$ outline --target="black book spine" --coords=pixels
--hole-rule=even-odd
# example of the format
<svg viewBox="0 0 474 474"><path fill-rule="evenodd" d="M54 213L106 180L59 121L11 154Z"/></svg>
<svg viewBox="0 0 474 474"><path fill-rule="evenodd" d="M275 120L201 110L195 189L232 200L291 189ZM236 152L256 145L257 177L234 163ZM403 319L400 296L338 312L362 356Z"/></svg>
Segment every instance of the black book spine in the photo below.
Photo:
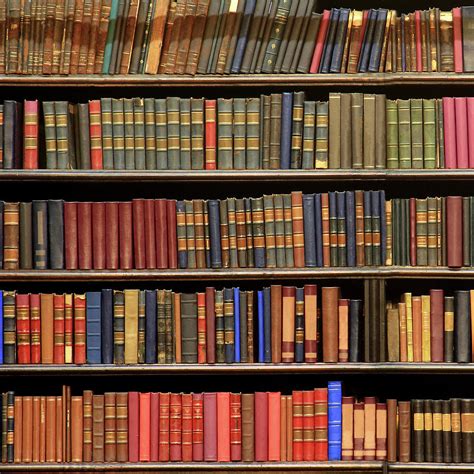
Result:
<svg viewBox="0 0 474 474"><path fill-rule="evenodd" d="M452 463L460 463L463 461L462 456L462 445L461 422L461 399L451 399L451 430L452 434L451 441L451 445Z"/></svg>
<svg viewBox="0 0 474 474"><path fill-rule="evenodd" d="M433 462L438 463L443 463L443 415L442 400L432 400L433 426L432 442L433 450Z"/></svg>
<svg viewBox="0 0 474 474"><path fill-rule="evenodd" d="M360 362L362 353L362 330L361 326L362 318L362 300L350 300L349 313L350 322L349 343L349 362Z"/></svg>
<svg viewBox="0 0 474 474"><path fill-rule="evenodd" d="M295 323L295 362L300 363L304 362L304 327L305 323L304 318L304 288L296 288L296 300Z"/></svg>
<svg viewBox="0 0 474 474"><path fill-rule="evenodd" d="M102 357L102 364L112 364L114 357L114 341L113 318L113 289L103 289L101 293L101 335Z"/></svg>
<svg viewBox="0 0 474 474"><path fill-rule="evenodd" d="M433 421L432 400L424 400L424 444L425 462L433 462Z"/></svg>
<svg viewBox="0 0 474 474"><path fill-rule="evenodd" d="M424 462L424 415L423 400L412 400L411 404L412 406L412 414L413 418L412 431L413 454L412 461L417 462Z"/></svg>
<svg viewBox="0 0 474 474"><path fill-rule="evenodd" d="M450 400L441 400L442 410L442 458L440 462L448 463L452 462L451 441L452 441L451 404Z"/></svg>
<svg viewBox="0 0 474 474"><path fill-rule="evenodd" d="M63 208L64 202L61 200L48 200L48 235L50 256L49 261L51 269L64 269L64 223Z"/></svg>
<svg viewBox="0 0 474 474"><path fill-rule="evenodd" d="M47 201L33 201L32 205L33 209L33 234L34 264L34 269L43 270L48 268L48 229L47 225L48 219L48 206Z"/></svg>
<svg viewBox="0 0 474 474"><path fill-rule="evenodd" d="M305 238L304 241L305 265L307 267L316 267L317 264L316 253L315 219L315 194L303 194L303 211L304 233Z"/></svg>
<svg viewBox="0 0 474 474"><path fill-rule="evenodd" d="M454 321L455 333L455 360L458 362L463 362L467 363L471 361L470 346L470 302L469 304L470 296L469 291L454 291L455 307Z"/></svg>
<svg viewBox="0 0 474 474"><path fill-rule="evenodd" d="M20 234L20 269L33 269L32 246L32 204L28 202L21 202L19 208L19 212L20 224L19 228Z"/></svg>
<svg viewBox="0 0 474 474"><path fill-rule="evenodd" d="M474 400L470 399L461 399L461 415L462 449L462 462L467 463L472 463L474 459Z"/></svg>
<svg viewBox="0 0 474 474"><path fill-rule="evenodd" d="M360 54L358 68L358 72L367 72L373 39L377 16L377 10L371 9L368 16L366 31L364 37Z"/></svg>

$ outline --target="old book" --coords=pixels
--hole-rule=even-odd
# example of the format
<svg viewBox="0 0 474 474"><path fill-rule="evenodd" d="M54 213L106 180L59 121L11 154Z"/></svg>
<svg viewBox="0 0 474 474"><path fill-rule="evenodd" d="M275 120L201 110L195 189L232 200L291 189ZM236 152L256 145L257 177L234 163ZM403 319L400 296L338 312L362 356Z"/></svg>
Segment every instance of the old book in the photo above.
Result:
<svg viewBox="0 0 474 474"><path fill-rule="evenodd" d="M338 304L339 288L333 287L324 287L322 293L322 319L323 341L323 362L338 362L338 340L339 336L338 331Z"/></svg>

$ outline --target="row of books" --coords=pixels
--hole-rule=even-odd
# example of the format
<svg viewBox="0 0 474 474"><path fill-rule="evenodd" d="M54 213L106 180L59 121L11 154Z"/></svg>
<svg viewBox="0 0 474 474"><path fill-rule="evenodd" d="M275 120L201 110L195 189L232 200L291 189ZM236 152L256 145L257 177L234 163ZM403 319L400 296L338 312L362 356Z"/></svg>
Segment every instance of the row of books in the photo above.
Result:
<svg viewBox="0 0 474 474"><path fill-rule="evenodd" d="M470 50L473 39L470 35L474 14L471 6L442 11L437 8L398 15L396 11L381 8L361 11L338 8L315 13L315 0L275 1L238 0L223 3L218 0L201 0L193 3L182 0L161 0L121 1L117 0L85 1L71 0L57 7L53 0L44 4L32 1L21 7L18 0L10 0L2 3L0 14L2 34L0 38L0 74L200 74L392 72L404 71L423 72L448 71L469 72L473 70Z"/></svg>
<svg viewBox="0 0 474 474"><path fill-rule="evenodd" d="M212 99L171 97L160 99L144 98L123 99L101 98L82 104L73 104L66 101L48 101L26 100L22 103L8 99L0 105L0 166L4 169L73 169L136 170L293 169L395 169L474 168L474 137L470 131L474 126L474 97L388 100L384 94L330 93L328 101L305 100L304 92L286 93L247 98Z"/></svg>

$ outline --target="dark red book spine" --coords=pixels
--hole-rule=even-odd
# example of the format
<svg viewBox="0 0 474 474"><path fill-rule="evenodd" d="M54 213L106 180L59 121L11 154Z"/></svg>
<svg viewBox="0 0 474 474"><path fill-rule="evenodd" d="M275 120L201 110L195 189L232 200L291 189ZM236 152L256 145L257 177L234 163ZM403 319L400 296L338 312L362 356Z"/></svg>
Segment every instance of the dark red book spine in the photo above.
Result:
<svg viewBox="0 0 474 474"><path fill-rule="evenodd" d="M462 208L463 204L462 197L458 196L448 196L446 199L446 209L447 221L446 225L447 233L447 261L448 267L458 268L463 266L463 223L462 216L463 210Z"/></svg>
<svg viewBox="0 0 474 474"><path fill-rule="evenodd" d="M79 269L84 270L88 270L92 269L92 241L91 202L77 202L78 226L78 255Z"/></svg>
<svg viewBox="0 0 474 474"><path fill-rule="evenodd" d="M193 459L193 394L183 394L182 397L182 462L191 462Z"/></svg>
<svg viewBox="0 0 474 474"><path fill-rule="evenodd" d="M170 393L170 432L169 436L170 446L170 461L182 461L182 432L181 434L182 426L182 407L181 394Z"/></svg>
<svg viewBox="0 0 474 474"><path fill-rule="evenodd" d="M65 264L66 270L74 270L78 269L78 239L77 218L78 220L77 211L77 202L64 202L64 232Z"/></svg>
<svg viewBox="0 0 474 474"><path fill-rule="evenodd" d="M159 420L159 461L161 462L170 460L170 393L160 393L159 398L160 413Z"/></svg>
<svg viewBox="0 0 474 474"><path fill-rule="evenodd" d="M40 298L39 294L30 294L30 321L31 343L31 364L37 364L41 363L41 329L40 306Z"/></svg>
<svg viewBox="0 0 474 474"><path fill-rule="evenodd" d="M177 269L177 237L176 230L177 232L176 204L176 200L167 200L167 218L168 240L168 268L173 269Z"/></svg>
<svg viewBox="0 0 474 474"><path fill-rule="evenodd" d="M217 461L217 397L216 393L204 393L203 397L204 427L204 461Z"/></svg>
<svg viewBox="0 0 474 474"><path fill-rule="evenodd" d="M146 266L147 269L157 269L156 260L156 253L155 230L155 201L147 198L144 202L145 224L145 244Z"/></svg>
<svg viewBox="0 0 474 474"><path fill-rule="evenodd" d="M30 300L28 294L16 294L16 315L17 359L19 364L29 364L31 361L31 337L30 314Z"/></svg>
<svg viewBox="0 0 474 474"><path fill-rule="evenodd" d="M135 199L132 201L133 217L133 239L134 261L134 268L139 269L146 269L145 240L145 222L144 199Z"/></svg>
<svg viewBox="0 0 474 474"><path fill-rule="evenodd" d="M256 392L255 395L255 461L263 462L268 460L268 394L265 392Z"/></svg>
<svg viewBox="0 0 474 474"><path fill-rule="evenodd" d="M150 458L151 462L159 462L159 393L153 392L151 393L150 410Z"/></svg>
<svg viewBox="0 0 474 474"><path fill-rule="evenodd" d="M417 251L417 245L416 222L416 198L410 198L409 201L410 221L409 219L410 237L410 262L412 266L417 266L417 257L416 259Z"/></svg>
<svg viewBox="0 0 474 474"><path fill-rule="evenodd" d="M94 202L92 205L92 237L93 259L93 268L96 270L101 270L106 268L106 238L105 215L105 202Z"/></svg>
<svg viewBox="0 0 474 474"><path fill-rule="evenodd" d="M117 270L119 267L119 211L118 213L119 206L117 202L107 202L105 205L105 219L107 242L106 247L106 268L109 270Z"/></svg>
<svg viewBox="0 0 474 474"><path fill-rule="evenodd" d="M192 456L194 461L204 461L204 433L203 410L203 394L193 394L193 452Z"/></svg>
<svg viewBox="0 0 474 474"><path fill-rule="evenodd" d="M133 268L132 239L132 202L119 202L119 241L120 269L124 270Z"/></svg>
<svg viewBox="0 0 474 474"><path fill-rule="evenodd" d="M151 399L151 393L139 393L139 462L147 462L151 461L150 441L151 431L150 417L151 413L150 409Z"/></svg>
<svg viewBox="0 0 474 474"><path fill-rule="evenodd" d="M431 346L431 362L444 362L444 290L438 289L432 289L430 292L430 320L431 328L430 332Z"/></svg>
<svg viewBox="0 0 474 474"><path fill-rule="evenodd" d="M65 302L63 294L55 294L53 298L54 318L54 345L53 360L55 364L65 364L65 318L64 320L65 312Z"/></svg>
<svg viewBox="0 0 474 474"><path fill-rule="evenodd" d="M168 268L168 239L167 216L167 200L163 199L157 199L155 202L155 228L156 250L156 265L158 269L164 269Z"/></svg>
<svg viewBox="0 0 474 474"><path fill-rule="evenodd" d="M128 462L139 462L139 421L140 419L139 414L140 410L139 401L139 396L138 392L129 392L128 397L128 445L129 451Z"/></svg>
<svg viewBox="0 0 474 474"><path fill-rule="evenodd" d="M230 420L231 424L230 431L231 455L231 461L242 461L242 427L241 404L241 394L237 393L231 393L230 397Z"/></svg>
<svg viewBox="0 0 474 474"><path fill-rule="evenodd" d="M207 355L207 363L212 364L216 362L215 345L215 288L211 287L207 287L205 294L206 316L206 339L207 347L206 345Z"/></svg>

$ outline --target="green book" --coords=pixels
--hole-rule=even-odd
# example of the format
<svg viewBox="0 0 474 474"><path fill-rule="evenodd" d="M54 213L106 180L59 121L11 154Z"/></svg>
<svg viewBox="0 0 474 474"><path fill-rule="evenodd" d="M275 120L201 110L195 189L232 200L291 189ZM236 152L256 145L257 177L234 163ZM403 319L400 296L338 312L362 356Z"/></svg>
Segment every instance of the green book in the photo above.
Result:
<svg viewBox="0 0 474 474"><path fill-rule="evenodd" d="M165 309L165 290L157 290L157 361L160 365L166 363L166 332Z"/></svg>
<svg viewBox="0 0 474 474"><path fill-rule="evenodd" d="M145 132L145 164L147 170L156 170L156 146L155 123L155 100L152 98L145 98L144 101Z"/></svg>
<svg viewBox="0 0 474 474"><path fill-rule="evenodd" d="M291 194L283 194L284 220L285 246L285 255L286 265L289 269L294 267L294 258L293 235L292 212L291 198Z"/></svg>
<svg viewBox="0 0 474 474"><path fill-rule="evenodd" d="M123 99L124 115L124 129L125 151L125 169L130 170L136 169L135 162L135 151L134 128L134 122L133 99Z"/></svg>
<svg viewBox="0 0 474 474"><path fill-rule="evenodd" d="M234 141L233 145L233 168L241 170L246 168L246 98L233 98L233 137Z"/></svg>
<svg viewBox="0 0 474 474"><path fill-rule="evenodd" d="M387 147L387 169L395 169L399 168L399 163L398 122L398 115L397 100L387 100L386 105L386 125Z"/></svg>
<svg viewBox="0 0 474 474"><path fill-rule="evenodd" d="M244 198L245 217L246 235L246 243L247 249L246 253L247 259L247 267L252 268L255 266L254 261L254 256L253 233L252 209L251 198Z"/></svg>
<svg viewBox="0 0 474 474"><path fill-rule="evenodd" d="M328 139L328 102L316 102L316 133L315 162L315 168L320 169L324 169L328 168L328 146L329 148Z"/></svg>
<svg viewBox="0 0 474 474"><path fill-rule="evenodd" d="M246 106L246 169L260 169L260 150L261 146L260 125L260 98L248 98Z"/></svg>
<svg viewBox="0 0 474 474"><path fill-rule="evenodd" d="M112 98L101 98L101 112L102 134L103 167L107 170L113 170L114 168L113 136L112 111Z"/></svg>
<svg viewBox="0 0 474 474"><path fill-rule="evenodd" d="M191 168L200 170L204 169L204 99L191 99L191 100Z"/></svg>
<svg viewBox="0 0 474 474"><path fill-rule="evenodd" d="M351 93L351 104L352 140L352 168L356 169L360 169L364 167L364 158L363 151L364 137L363 133L364 129L363 101L364 97L362 93Z"/></svg>
<svg viewBox="0 0 474 474"><path fill-rule="evenodd" d="M112 99L112 117L113 139L113 149L114 169L119 170L125 169L125 153L124 130L124 118L123 99Z"/></svg>
<svg viewBox="0 0 474 474"><path fill-rule="evenodd" d="M304 98L304 92L295 92L293 95L292 129L291 147L290 169L300 169L302 166L303 142L304 116L305 111L304 106L305 103ZM313 124L314 122L314 112L313 114Z"/></svg>
<svg viewBox="0 0 474 474"><path fill-rule="evenodd" d="M233 143L232 134L233 122L232 118L233 112L233 99L225 99L221 98L217 100L217 169L226 169L228 170L233 168Z"/></svg>
<svg viewBox="0 0 474 474"><path fill-rule="evenodd" d="M239 268L238 259L237 236L236 217L236 198L228 198L227 201L228 226L229 242L230 266L232 268Z"/></svg>
<svg viewBox="0 0 474 474"><path fill-rule="evenodd" d="M284 210L283 201L283 194L277 194L273 196L274 210L275 236L276 260L276 266L279 268L286 268L285 232Z"/></svg>
<svg viewBox="0 0 474 474"><path fill-rule="evenodd" d="M264 195L263 200L264 211L264 215L265 249L265 253L266 267L271 268L276 268L276 258L275 235L275 221L274 212L273 195Z"/></svg>
<svg viewBox="0 0 474 474"><path fill-rule="evenodd" d="M187 267L192 269L197 268L196 253L194 219L193 201L189 200L185 200L185 211L186 231L187 253Z"/></svg>
<svg viewBox="0 0 474 474"><path fill-rule="evenodd" d="M315 133L316 129L315 125L316 111L316 101L304 101L304 108L303 131L303 138L302 169L314 169L315 163Z"/></svg>
<svg viewBox="0 0 474 474"><path fill-rule="evenodd" d="M166 169L175 170L180 170L180 99L176 97L168 97L166 100L167 134L168 165ZM158 157L158 165L160 165L160 160Z"/></svg>
<svg viewBox="0 0 474 474"><path fill-rule="evenodd" d="M364 94L363 99L363 128L364 132L363 145L363 163L365 169L374 169L376 162L376 98L375 94Z"/></svg>
<svg viewBox="0 0 474 474"><path fill-rule="evenodd" d="M181 98L179 101L179 115L180 119L179 132L180 154L180 170L191 170L191 108L190 99L186 98Z"/></svg>
<svg viewBox="0 0 474 474"><path fill-rule="evenodd" d="M411 125L410 100L397 99L398 111L398 127L399 159L399 165L401 169L410 169L412 161L411 130Z"/></svg>
<svg viewBox="0 0 474 474"><path fill-rule="evenodd" d="M437 133L437 167L442 169L445 167L444 150L444 123L443 108L442 99L436 99Z"/></svg>
<svg viewBox="0 0 474 474"><path fill-rule="evenodd" d="M375 169L386 169L387 165L386 148L386 96L383 94L377 94L375 97Z"/></svg>
<svg viewBox="0 0 474 474"><path fill-rule="evenodd" d="M167 99L155 99L155 118L156 160L156 169L160 170L171 169L168 165L168 127L167 116L168 118L167 109Z"/></svg>
<svg viewBox="0 0 474 474"><path fill-rule="evenodd" d="M55 111L56 131L57 165L58 169L72 169L70 161L74 152L70 147L73 135L69 133L68 118L69 114L68 109L68 101L56 101L54 104Z"/></svg>
<svg viewBox="0 0 474 474"><path fill-rule="evenodd" d="M236 199L235 205L236 223L237 253L238 251L238 267L243 268L247 268L247 249L246 240L247 238L245 217L245 203L243 198Z"/></svg>
<svg viewBox="0 0 474 474"><path fill-rule="evenodd" d="M437 156L436 131L436 106L435 99L422 99L423 109L423 144L424 166L425 169L435 169L436 167Z"/></svg>
<svg viewBox="0 0 474 474"><path fill-rule="evenodd" d="M423 106L422 99L411 99L410 111L411 123L411 153L412 169L423 169Z"/></svg>
<svg viewBox="0 0 474 474"><path fill-rule="evenodd" d="M135 98L133 101L134 132L134 142L135 164L135 170L146 170L145 138L145 117L144 100L140 98Z"/></svg>
<svg viewBox="0 0 474 474"><path fill-rule="evenodd" d="M104 53L104 59L103 63L102 74L108 74L110 66L113 44L114 39L117 20L118 12L119 0L112 0L111 8L110 13L109 22Z"/></svg>
<svg viewBox="0 0 474 474"><path fill-rule="evenodd" d="M58 169L57 151L56 128L56 116L55 111L54 102L50 101L44 101L42 105L43 105L44 122L44 131L46 146L46 169Z"/></svg>

